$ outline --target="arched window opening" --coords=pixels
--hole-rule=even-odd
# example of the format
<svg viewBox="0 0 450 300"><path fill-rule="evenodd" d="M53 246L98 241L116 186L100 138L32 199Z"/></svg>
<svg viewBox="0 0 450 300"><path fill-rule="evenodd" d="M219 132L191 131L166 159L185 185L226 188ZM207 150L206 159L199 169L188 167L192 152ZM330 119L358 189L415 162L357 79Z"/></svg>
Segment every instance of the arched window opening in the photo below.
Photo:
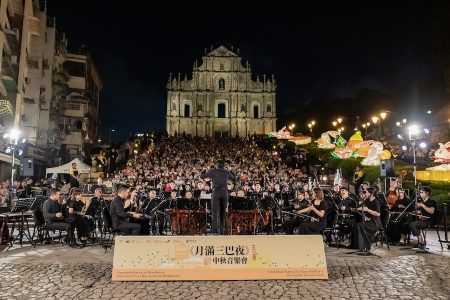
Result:
<svg viewBox="0 0 450 300"><path fill-rule="evenodd" d="M225 118L226 116L226 105L223 103L219 103L218 106L218 118Z"/></svg>
<svg viewBox="0 0 450 300"><path fill-rule="evenodd" d="M253 117L255 118L259 118L259 109L258 105L254 105L253 108Z"/></svg>
<svg viewBox="0 0 450 300"><path fill-rule="evenodd" d="M184 117L190 117L190 106L189 104L185 104L184 107Z"/></svg>

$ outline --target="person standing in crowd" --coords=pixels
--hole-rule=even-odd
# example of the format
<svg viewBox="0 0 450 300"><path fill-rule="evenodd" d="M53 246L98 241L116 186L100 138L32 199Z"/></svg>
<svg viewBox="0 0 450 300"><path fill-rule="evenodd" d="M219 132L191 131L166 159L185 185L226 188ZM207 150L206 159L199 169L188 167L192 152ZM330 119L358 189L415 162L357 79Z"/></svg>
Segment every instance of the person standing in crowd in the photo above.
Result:
<svg viewBox="0 0 450 300"><path fill-rule="evenodd" d="M225 170L225 162L222 160L218 160L216 169L208 171L204 170L200 177L203 179L206 178L211 178L213 184L212 201L212 233L216 235L218 234L222 235L226 234L225 233L226 208L228 203L228 198L227 183L229 179L236 181L237 179L234 174L227 170Z"/></svg>
<svg viewBox="0 0 450 300"><path fill-rule="evenodd" d="M143 214L134 212L126 213L124 210L124 201L127 199L130 189L128 185L120 185L117 190L117 196L113 200L110 207L111 213L112 224L114 230L122 231L128 233L132 235L139 235L140 231L140 225L136 223L132 223L128 221L129 217L131 216L136 219L140 218Z"/></svg>

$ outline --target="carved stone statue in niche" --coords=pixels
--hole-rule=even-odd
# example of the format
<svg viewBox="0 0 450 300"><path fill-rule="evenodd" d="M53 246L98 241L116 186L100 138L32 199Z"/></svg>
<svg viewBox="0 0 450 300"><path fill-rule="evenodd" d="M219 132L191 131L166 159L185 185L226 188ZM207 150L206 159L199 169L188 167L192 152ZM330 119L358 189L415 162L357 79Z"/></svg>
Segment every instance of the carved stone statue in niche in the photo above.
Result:
<svg viewBox="0 0 450 300"><path fill-rule="evenodd" d="M246 108L244 104L241 105L241 110L239 111L243 112L246 112Z"/></svg>
<svg viewBox="0 0 450 300"><path fill-rule="evenodd" d="M172 102L172 110L176 110L176 103L174 102Z"/></svg>
<svg viewBox="0 0 450 300"><path fill-rule="evenodd" d="M197 104L197 111L202 111L202 105L199 101Z"/></svg>

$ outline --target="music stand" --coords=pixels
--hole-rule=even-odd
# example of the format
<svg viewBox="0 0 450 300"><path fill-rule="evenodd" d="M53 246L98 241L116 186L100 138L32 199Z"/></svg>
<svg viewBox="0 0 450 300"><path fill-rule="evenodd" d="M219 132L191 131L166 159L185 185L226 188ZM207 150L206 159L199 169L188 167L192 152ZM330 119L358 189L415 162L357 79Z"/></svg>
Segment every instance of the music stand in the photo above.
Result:
<svg viewBox="0 0 450 300"><path fill-rule="evenodd" d="M16 204L12 210L11 212L22 212L29 211L32 205L35 200L35 198L19 198L16 203Z"/></svg>
<svg viewBox="0 0 450 300"><path fill-rule="evenodd" d="M19 238L19 242L22 247L23 237L24 235L32 244L32 239L31 234L29 231L29 226L28 221L25 215L24 216L24 212L31 210L31 207L35 200L35 198L19 198L16 203L16 204L11 212L13 213L15 212L19 212L21 213L20 220L18 224ZM15 223L14 221L11 232L14 232ZM25 223L26 223L28 234L25 231L24 227Z"/></svg>
<svg viewBox="0 0 450 300"><path fill-rule="evenodd" d="M35 198L30 207L29 210L34 211L38 210L42 211L43 204L46 200L47 198L45 197L39 196Z"/></svg>

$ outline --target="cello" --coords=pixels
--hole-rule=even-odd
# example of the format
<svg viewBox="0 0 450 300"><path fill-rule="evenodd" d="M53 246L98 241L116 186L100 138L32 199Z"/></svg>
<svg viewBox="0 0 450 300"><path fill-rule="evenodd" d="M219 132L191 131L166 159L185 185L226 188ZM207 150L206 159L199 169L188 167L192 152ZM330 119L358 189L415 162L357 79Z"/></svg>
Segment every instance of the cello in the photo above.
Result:
<svg viewBox="0 0 450 300"><path fill-rule="evenodd" d="M389 192L386 198L387 198L387 201L389 209L393 206L398 199L399 197L397 192L398 190L398 188L402 187L402 181L405 176L406 176L407 172L406 170L403 170L401 174L398 178L395 179L390 181L390 185Z"/></svg>

